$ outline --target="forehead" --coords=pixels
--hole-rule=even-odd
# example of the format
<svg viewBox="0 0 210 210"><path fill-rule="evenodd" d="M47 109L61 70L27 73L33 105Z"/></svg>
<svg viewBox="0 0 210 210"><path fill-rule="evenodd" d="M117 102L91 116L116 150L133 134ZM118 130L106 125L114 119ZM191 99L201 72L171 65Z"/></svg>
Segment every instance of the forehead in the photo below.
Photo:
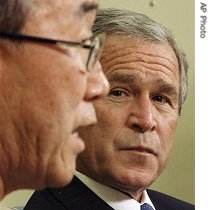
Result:
<svg viewBox="0 0 210 210"><path fill-rule="evenodd" d="M118 52L120 56L120 53L125 54L125 53L130 51L134 53L145 53L152 56L152 55L156 55L162 57L164 57L174 63L174 66L177 62L177 59L174 51L170 45L168 43L164 42L156 42L152 41L142 40L139 38L133 38L125 36L119 35L107 35L104 47L105 50L103 52L104 55L108 54L111 52Z"/></svg>
<svg viewBox="0 0 210 210"><path fill-rule="evenodd" d="M101 61L105 74L109 80L115 80L115 74L119 81L125 83L130 83L136 81L140 84L153 84L160 80L163 81L163 80L173 84L178 88L180 79L179 72L178 62L175 54L173 50L169 44L165 43L157 43L145 41L136 40L119 36L112 36L108 35L104 47L102 55ZM123 73L123 79L120 75L120 81L119 79L119 74L122 75ZM139 76L133 77L134 74Z"/></svg>
<svg viewBox="0 0 210 210"><path fill-rule="evenodd" d="M41 11L44 10L48 10L61 9L66 8L77 11L78 10L85 9L87 6L92 5L97 5L95 0L75 0L44 0L46 1L40 0L34 0L33 2L33 6L34 6ZM59 12L59 11L60 10L56 11Z"/></svg>
<svg viewBox="0 0 210 210"><path fill-rule="evenodd" d="M158 65L168 69L175 74L179 74L179 67L177 58L174 51L171 46L167 43L159 42L154 42L127 37L119 35L108 35L105 42L101 59L105 71L110 69L110 67L117 66L116 69L123 67L130 67L135 68L134 65L135 64L139 66L146 65L150 65L150 67L156 66L157 67Z"/></svg>
<svg viewBox="0 0 210 210"><path fill-rule="evenodd" d="M65 34L67 31L70 34L76 34L79 32L77 31L88 30L80 24L86 24L86 27L91 27L89 26L92 21L87 20L92 20L96 13L97 5L94 0L43 0L34 0L32 7L31 12L27 20L25 27L25 31L29 33L38 35L47 34L52 38L56 38L56 34Z"/></svg>

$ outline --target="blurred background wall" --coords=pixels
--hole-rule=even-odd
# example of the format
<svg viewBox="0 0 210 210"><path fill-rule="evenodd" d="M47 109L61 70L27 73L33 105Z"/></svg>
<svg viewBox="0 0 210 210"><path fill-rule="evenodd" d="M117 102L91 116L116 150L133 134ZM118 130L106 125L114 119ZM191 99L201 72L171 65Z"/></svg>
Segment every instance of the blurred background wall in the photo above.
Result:
<svg viewBox="0 0 210 210"><path fill-rule="evenodd" d="M195 45L194 37L195 33L194 15L195 14L194 9L195 2L191 0L146 0L98 0L100 7L104 8L111 7L121 8L133 10L147 15L170 29L174 34L179 45L186 53L190 65L189 72L189 92L187 100L183 107L177 131L172 154L168 166L165 171L151 187L156 190L163 192L192 203L195 203L194 193L195 195L195 174L194 157L195 151L194 142L195 132L194 134L195 120L195 108L194 101L195 97L194 95L195 91L194 86L195 82L194 71L194 55ZM24 205L33 192L32 190L20 190L10 194L0 202L1 205L8 206L13 206Z"/></svg>

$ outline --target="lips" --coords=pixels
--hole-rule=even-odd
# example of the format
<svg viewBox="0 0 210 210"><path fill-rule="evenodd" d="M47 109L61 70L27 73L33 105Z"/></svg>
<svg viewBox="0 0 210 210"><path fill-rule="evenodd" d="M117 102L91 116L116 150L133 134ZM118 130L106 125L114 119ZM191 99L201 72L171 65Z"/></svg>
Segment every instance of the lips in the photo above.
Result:
<svg viewBox="0 0 210 210"><path fill-rule="evenodd" d="M139 147L133 147L123 148L123 150L132 151L134 151L147 154L148 152L148 154L152 154L156 156L157 156L157 153L152 149L147 147L141 146L137 146Z"/></svg>
<svg viewBox="0 0 210 210"><path fill-rule="evenodd" d="M79 136L78 132L76 131L74 131L71 135L72 139L71 137L71 143L74 144L75 147L78 153L82 152L84 150L85 146L85 145L83 141Z"/></svg>
<svg viewBox="0 0 210 210"><path fill-rule="evenodd" d="M96 123L97 121L95 110L93 104L89 102L84 102L80 103L77 116L76 117L75 128L74 130L78 129L80 127L91 125Z"/></svg>
<svg viewBox="0 0 210 210"><path fill-rule="evenodd" d="M74 138L78 138L79 136L78 132L76 131L75 130L72 134L72 135Z"/></svg>

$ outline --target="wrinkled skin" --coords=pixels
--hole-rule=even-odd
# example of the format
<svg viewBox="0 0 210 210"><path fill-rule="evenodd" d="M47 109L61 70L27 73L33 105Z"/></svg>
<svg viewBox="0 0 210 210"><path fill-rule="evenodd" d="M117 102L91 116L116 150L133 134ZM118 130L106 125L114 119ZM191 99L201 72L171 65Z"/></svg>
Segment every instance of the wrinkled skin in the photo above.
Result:
<svg viewBox="0 0 210 210"><path fill-rule="evenodd" d="M91 101L100 96L105 96L108 92L108 83L102 71L100 63L97 63L93 72L88 73L86 70L86 64L87 50L73 47L67 48L37 43L28 42L15 46L10 50L0 49L0 151L1 154L0 159L1 164L0 169L0 197L15 189L22 188L43 188L47 186L53 187L67 185L72 178L75 168L75 163L77 155L84 149L84 142L79 138L75 132L79 127L96 123L96 115ZM21 33L36 36L79 42L91 36L91 29L95 18L96 8L80 6L88 2L84 0L48 0L44 1L40 0L35 0L35 4ZM95 5L95 1L89 0L89 4Z"/></svg>
<svg viewBox="0 0 210 210"><path fill-rule="evenodd" d="M103 99L99 99L94 103L99 121L98 124L80 129L80 134L84 140L86 145L86 150L79 155L78 162L78 170L96 180L128 194L139 202L141 197L141 192L153 183L165 168L167 164L171 149L178 118L179 82L179 76L178 63L175 54L169 45L164 43L155 43L139 41L121 37L118 35L113 36L108 36L104 48L101 61L104 72L110 83L110 92L108 96Z"/></svg>

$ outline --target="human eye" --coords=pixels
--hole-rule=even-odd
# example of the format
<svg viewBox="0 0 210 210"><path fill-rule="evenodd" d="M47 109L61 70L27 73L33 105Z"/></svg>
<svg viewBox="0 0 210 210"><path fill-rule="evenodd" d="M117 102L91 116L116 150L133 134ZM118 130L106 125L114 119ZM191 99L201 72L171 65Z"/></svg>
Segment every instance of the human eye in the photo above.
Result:
<svg viewBox="0 0 210 210"><path fill-rule="evenodd" d="M120 90L112 90L112 92L111 90L109 94L115 97L119 97L126 96L126 93L124 91Z"/></svg>
<svg viewBox="0 0 210 210"><path fill-rule="evenodd" d="M151 97L153 98L152 99L153 101L158 103L159 104L169 105L172 106L171 100L167 97L162 95L155 95Z"/></svg>
<svg viewBox="0 0 210 210"><path fill-rule="evenodd" d="M132 99L132 95L128 90L120 88L115 88L111 89L107 97L107 99L112 100L110 101L121 102L126 102Z"/></svg>

